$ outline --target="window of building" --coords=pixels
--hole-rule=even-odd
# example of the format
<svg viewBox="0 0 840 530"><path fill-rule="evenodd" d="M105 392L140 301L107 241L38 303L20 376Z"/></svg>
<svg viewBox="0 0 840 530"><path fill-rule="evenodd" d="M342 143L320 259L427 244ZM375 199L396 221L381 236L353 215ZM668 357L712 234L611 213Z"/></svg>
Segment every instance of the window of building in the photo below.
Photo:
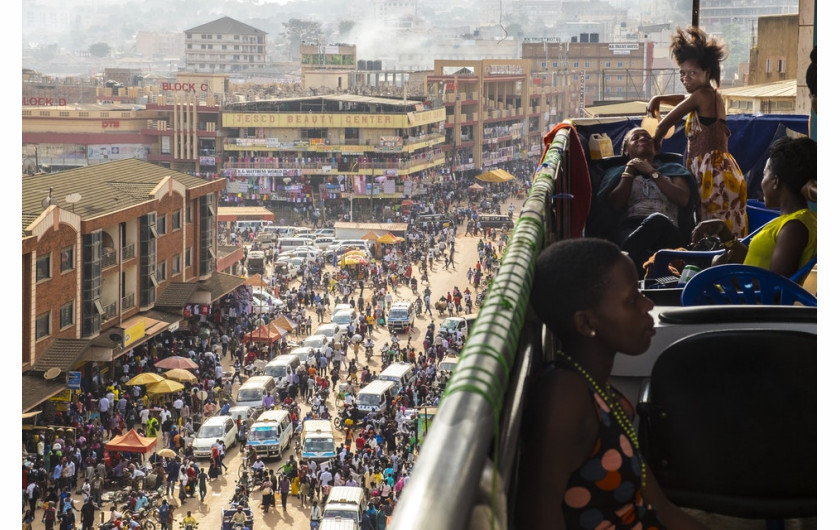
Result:
<svg viewBox="0 0 840 530"><path fill-rule="evenodd" d="M192 49L192 44L187 44L187 49Z"/></svg>
<svg viewBox="0 0 840 530"><path fill-rule="evenodd" d="M573 66L574 68L578 68L579 66L579 62L575 61L574 63L573 61Z"/></svg>
<svg viewBox="0 0 840 530"><path fill-rule="evenodd" d="M79 117L88 117L89 115L90 114L86 111L82 111L80 112L79 113Z"/></svg>
<svg viewBox="0 0 840 530"><path fill-rule="evenodd" d="M617 79L618 81L622 81L623 79L623 75L617 75Z"/></svg>
<svg viewBox="0 0 840 530"><path fill-rule="evenodd" d="M771 72L772 74L772 66L773 60L769 58L768 58L766 62L766 73L770 74Z"/></svg>
<svg viewBox="0 0 840 530"><path fill-rule="evenodd" d="M611 75L607 74L606 73L604 77L605 81L610 81L611 79Z"/></svg>
<svg viewBox="0 0 840 530"><path fill-rule="evenodd" d="M157 236L161 236L166 234L166 216L167 215L163 214L157 217Z"/></svg>
<svg viewBox="0 0 840 530"><path fill-rule="evenodd" d="M623 93L623 87L617 87L616 90L616 92L620 94Z"/></svg>
<svg viewBox="0 0 840 530"><path fill-rule="evenodd" d="M60 307L60 330L70 326L74 323L74 301L69 302Z"/></svg>
<svg viewBox="0 0 840 530"><path fill-rule="evenodd" d="M216 36L217 40L221 40L222 39L222 35L218 34Z"/></svg>
<svg viewBox="0 0 840 530"><path fill-rule="evenodd" d="M779 59L778 62L778 72L782 74L786 73L786 60L784 59Z"/></svg>
<svg viewBox="0 0 840 530"><path fill-rule="evenodd" d="M171 214L171 219L172 231L176 231L181 229L181 210L179 209Z"/></svg>
<svg viewBox="0 0 840 530"><path fill-rule="evenodd" d="M611 61L606 61L604 65L605 68L610 68L611 66Z"/></svg>
<svg viewBox="0 0 840 530"><path fill-rule="evenodd" d="M541 65L544 69L547 65L547 63L546 62L542 62Z"/></svg>
<svg viewBox="0 0 840 530"><path fill-rule="evenodd" d="M60 270L63 274L63 272L71 270L75 268L74 251L74 246L69 246L64 248L60 252Z"/></svg>
<svg viewBox="0 0 840 530"><path fill-rule="evenodd" d="M166 261L162 261L157 264L155 278L159 281L164 281L166 278Z"/></svg>
<svg viewBox="0 0 840 530"><path fill-rule="evenodd" d="M588 68L590 67L590 63L589 61L585 61L584 64L584 68Z"/></svg>
<svg viewBox="0 0 840 530"><path fill-rule="evenodd" d="M180 254L176 254L171 260L170 270L172 276L179 274L181 271L181 258Z"/></svg>
<svg viewBox="0 0 840 530"><path fill-rule="evenodd" d="M234 40L240 40L240 35L234 35Z"/></svg>
<svg viewBox="0 0 840 530"><path fill-rule="evenodd" d="M184 267L188 267L192 266L191 257L191 248L187 248L186 250L185 248Z"/></svg>
<svg viewBox="0 0 840 530"><path fill-rule="evenodd" d="M574 74L573 76L573 80L577 81L579 78L578 74Z"/></svg>
<svg viewBox="0 0 840 530"><path fill-rule="evenodd" d="M35 336L36 340L49 336L50 332L50 312L46 312L41 314L36 317L35 326Z"/></svg>
<svg viewBox="0 0 840 530"><path fill-rule="evenodd" d="M624 67L623 66L623 62L622 61L618 61L617 63L617 67L620 68Z"/></svg>
<svg viewBox="0 0 840 530"><path fill-rule="evenodd" d="M192 39L192 34L188 33L186 37L188 39Z"/></svg>
<svg viewBox="0 0 840 530"><path fill-rule="evenodd" d="M192 223L192 211L191 206L187 206L186 209L186 222L188 223Z"/></svg>
<svg viewBox="0 0 840 530"><path fill-rule="evenodd" d="M221 49L223 50L227 50L227 45L221 45Z"/></svg>
<svg viewBox="0 0 840 530"><path fill-rule="evenodd" d="M553 61L552 63L552 67L556 68L558 67L558 63L557 61Z"/></svg>
<svg viewBox="0 0 840 530"><path fill-rule="evenodd" d="M590 79L590 74L586 74L585 79L588 80Z"/></svg>
<svg viewBox="0 0 840 530"><path fill-rule="evenodd" d="M51 254L47 254L37 258L36 263L36 281L39 281L51 278Z"/></svg>

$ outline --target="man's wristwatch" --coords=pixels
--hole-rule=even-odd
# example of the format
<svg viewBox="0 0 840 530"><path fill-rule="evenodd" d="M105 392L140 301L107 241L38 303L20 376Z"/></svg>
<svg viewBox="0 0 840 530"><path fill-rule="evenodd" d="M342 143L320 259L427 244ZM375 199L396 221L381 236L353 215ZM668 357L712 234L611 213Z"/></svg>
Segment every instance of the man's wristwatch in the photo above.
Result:
<svg viewBox="0 0 840 530"><path fill-rule="evenodd" d="M650 178L654 180L657 180L660 176L659 172L657 171L655 171L650 174Z"/></svg>

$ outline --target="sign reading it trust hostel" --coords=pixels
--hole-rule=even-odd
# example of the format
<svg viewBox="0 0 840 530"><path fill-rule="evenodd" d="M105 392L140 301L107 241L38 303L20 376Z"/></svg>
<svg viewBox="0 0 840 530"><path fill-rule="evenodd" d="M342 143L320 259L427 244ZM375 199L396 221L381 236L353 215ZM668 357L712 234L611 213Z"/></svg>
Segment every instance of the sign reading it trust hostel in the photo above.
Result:
<svg viewBox="0 0 840 530"><path fill-rule="evenodd" d="M351 114L297 113L224 113L222 119L222 127L244 127L291 128L324 127L347 127L389 129L394 128L404 128L444 121L446 118L445 109L440 108L427 111L389 114Z"/></svg>

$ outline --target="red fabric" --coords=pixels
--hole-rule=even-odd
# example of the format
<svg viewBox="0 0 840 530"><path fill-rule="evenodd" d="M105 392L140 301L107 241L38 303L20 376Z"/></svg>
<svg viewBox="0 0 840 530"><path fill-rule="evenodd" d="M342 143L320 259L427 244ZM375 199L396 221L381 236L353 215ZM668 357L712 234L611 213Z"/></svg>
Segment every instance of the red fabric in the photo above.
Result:
<svg viewBox="0 0 840 530"><path fill-rule="evenodd" d="M558 224L557 228L558 232L562 228L559 224L562 220L560 216L561 201L570 201L571 206L570 227L570 236L574 238L582 237L591 204L592 188L588 168L588 164L585 152L573 125L566 123L559 123L543 137L544 148L540 163L544 160L550 145L558 131L562 129L570 129L568 149L569 155L568 167L570 174L570 190L559 189L555 185L555 193L569 193L573 195L573 199L555 198L555 204L556 216Z"/></svg>
<svg viewBox="0 0 840 530"><path fill-rule="evenodd" d="M133 428L124 435L117 436L106 444L106 451L118 451L144 453L154 450L157 441L157 437L146 437L140 436Z"/></svg>

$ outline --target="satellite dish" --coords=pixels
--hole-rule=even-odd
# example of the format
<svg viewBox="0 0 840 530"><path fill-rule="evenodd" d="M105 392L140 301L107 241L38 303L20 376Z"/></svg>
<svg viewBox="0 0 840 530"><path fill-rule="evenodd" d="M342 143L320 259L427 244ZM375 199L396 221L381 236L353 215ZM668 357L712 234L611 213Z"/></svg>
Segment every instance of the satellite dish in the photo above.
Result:
<svg viewBox="0 0 840 530"><path fill-rule="evenodd" d="M56 378L61 373L61 369L57 367L51 367L45 372L43 376L45 380L51 380Z"/></svg>
<svg viewBox="0 0 840 530"><path fill-rule="evenodd" d="M82 197L81 194L77 193L72 193L67 196L66 195L65 201L68 203L73 204L80 201Z"/></svg>
<svg viewBox="0 0 840 530"><path fill-rule="evenodd" d="M109 335L110 340L114 341L115 342L121 342L123 339L123 335L117 333L113 333Z"/></svg>
<svg viewBox="0 0 840 530"><path fill-rule="evenodd" d="M203 401L207 399L208 395L208 394L206 391L202 390L198 392L198 397Z"/></svg>

